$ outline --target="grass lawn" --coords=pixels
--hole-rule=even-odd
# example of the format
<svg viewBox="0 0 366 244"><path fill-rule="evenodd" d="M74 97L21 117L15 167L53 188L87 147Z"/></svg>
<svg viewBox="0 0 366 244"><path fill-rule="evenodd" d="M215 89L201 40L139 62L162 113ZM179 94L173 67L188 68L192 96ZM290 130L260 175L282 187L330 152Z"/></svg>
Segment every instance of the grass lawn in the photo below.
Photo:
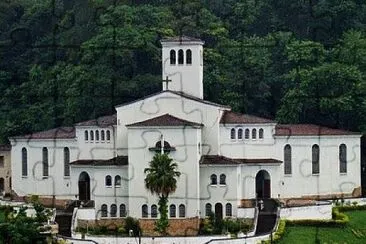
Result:
<svg viewBox="0 0 366 244"><path fill-rule="evenodd" d="M285 233L283 237L278 243L284 244L301 243L307 244L320 243L335 243L342 244L346 243L349 244L355 243L356 244L362 243L366 243L366 210L357 210L353 211L343 212L348 215L351 220L345 228L328 227L323 227L291 226L287 226Z"/></svg>

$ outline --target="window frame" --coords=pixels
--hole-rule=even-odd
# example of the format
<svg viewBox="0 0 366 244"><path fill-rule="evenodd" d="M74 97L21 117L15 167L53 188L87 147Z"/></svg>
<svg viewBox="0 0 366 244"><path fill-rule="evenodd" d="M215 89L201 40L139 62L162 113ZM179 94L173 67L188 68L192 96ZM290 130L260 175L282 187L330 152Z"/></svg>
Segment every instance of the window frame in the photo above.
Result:
<svg viewBox="0 0 366 244"><path fill-rule="evenodd" d="M112 179L111 175L107 175L106 177L105 175L105 187L111 188L112 186Z"/></svg>
<svg viewBox="0 0 366 244"><path fill-rule="evenodd" d="M347 148L346 144L343 143L339 145L339 173L342 174L347 174Z"/></svg>
<svg viewBox="0 0 366 244"><path fill-rule="evenodd" d="M312 175L319 175L320 173L320 148L318 144L313 144L312 149Z"/></svg>
<svg viewBox="0 0 366 244"><path fill-rule="evenodd" d="M42 175L43 179L45 179L49 177L49 160L48 149L47 147L43 147L42 150Z"/></svg>
<svg viewBox="0 0 366 244"><path fill-rule="evenodd" d="M119 211L119 217L123 217L121 218L126 217L127 217L127 214L126 205L122 203L121 205L120 203L119 209L120 213Z"/></svg>
<svg viewBox="0 0 366 244"><path fill-rule="evenodd" d="M68 147L64 147L64 177L65 177L69 178L70 176L70 149Z"/></svg>
<svg viewBox="0 0 366 244"><path fill-rule="evenodd" d="M21 155L22 159L22 177L27 177L28 175L28 155L27 150L24 146L22 149Z"/></svg>
<svg viewBox="0 0 366 244"><path fill-rule="evenodd" d="M175 204L171 204L169 207L169 217L171 218L175 218L177 217L176 212L176 206Z"/></svg>
<svg viewBox="0 0 366 244"><path fill-rule="evenodd" d="M221 175L220 173L219 180L219 185L226 185L226 175L222 173Z"/></svg>
<svg viewBox="0 0 366 244"><path fill-rule="evenodd" d="M171 49L169 53L170 63L170 65L175 65L177 64L177 60L176 56L177 58L176 51L173 49Z"/></svg>
<svg viewBox="0 0 366 244"><path fill-rule="evenodd" d="M232 204L230 203L226 203L225 208L225 216L227 217L231 217L233 216L232 212L233 214L232 208Z"/></svg>
<svg viewBox="0 0 366 244"><path fill-rule="evenodd" d="M178 217L181 218L185 218L186 216L186 209L184 204L180 204L178 208Z"/></svg>
<svg viewBox="0 0 366 244"><path fill-rule="evenodd" d="M218 183L217 179L217 175L215 174L211 174L210 177L210 185L217 185Z"/></svg>
<svg viewBox="0 0 366 244"><path fill-rule="evenodd" d="M290 144L286 144L284 147L284 152L283 150L284 156L284 175L288 176L292 175L292 148Z"/></svg>

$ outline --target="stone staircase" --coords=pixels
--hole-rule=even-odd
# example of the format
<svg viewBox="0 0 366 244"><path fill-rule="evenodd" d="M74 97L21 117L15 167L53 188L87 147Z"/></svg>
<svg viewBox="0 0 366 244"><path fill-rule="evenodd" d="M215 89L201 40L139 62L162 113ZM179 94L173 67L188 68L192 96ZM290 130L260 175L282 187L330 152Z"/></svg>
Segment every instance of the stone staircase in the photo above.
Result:
<svg viewBox="0 0 366 244"><path fill-rule="evenodd" d="M278 204L276 200L272 199L258 199L258 211L259 209L257 224L256 231L255 235L261 235L271 233L276 224L277 218L277 214ZM260 204L262 200L263 204Z"/></svg>

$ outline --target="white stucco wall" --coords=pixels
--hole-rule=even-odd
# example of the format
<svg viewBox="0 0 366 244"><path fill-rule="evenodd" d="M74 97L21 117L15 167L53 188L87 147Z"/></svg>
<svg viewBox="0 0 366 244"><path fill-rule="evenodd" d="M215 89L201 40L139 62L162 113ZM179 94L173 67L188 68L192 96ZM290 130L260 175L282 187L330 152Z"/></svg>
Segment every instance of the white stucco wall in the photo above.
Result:
<svg viewBox="0 0 366 244"><path fill-rule="evenodd" d="M356 188L361 186L360 165L361 160L360 155L360 136L309 136L277 137L275 147L276 154L275 157L283 160L283 149L286 144L292 145L292 175L284 175L284 165L281 164L280 174L278 178L272 178L273 185L277 187L278 194L282 197L300 197L310 195L322 195L350 193ZM318 143L320 150L320 172L317 176L312 174L312 146ZM339 173L339 145L343 143L347 146L347 173Z"/></svg>
<svg viewBox="0 0 366 244"><path fill-rule="evenodd" d="M132 128L130 127L128 133L129 177L129 204L131 216L141 217L141 210L142 204L147 204L149 208L149 215L150 213L151 205L159 203L157 197L152 195L145 187L144 180L146 176L143 169L149 167L149 163L156 152L149 151L148 147L154 147L157 142L160 141L161 135L164 135L164 140L168 142L171 146L176 148L176 151L172 151L169 155L178 165L178 171L182 173L178 180L176 192L169 197L169 204L175 204L177 209L177 217L178 215L178 206L183 203L186 207L186 217L192 217L197 216L200 210L199 201L200 197L199 192L199 159L200 157L198 144L201 142L201 128L183 127L149 128L144 127Z"/></svg>
<svg viewBox="0 0 366 244"><path fill-rule="evenodd" d="M79 159L110 159L116 156L115 148L115 137L116 127L114 126L103 127L95 126L76 126L76 132L77 144L79 151L77 157ZM110 140L106 140L106 132L110 130ZM94 135L94 140L90 140L90 131L93 131ZM105 140L101 140L101 133L103 130L105 133ZM85 131L88 131L88 140L85 140L85 134L84 136ZM97 130L99 133L99 140L96 140L96 136L95 134Z"/></svg>
<svg viewBox="0 0 366 244"><path fill-rule="evenodd" d="M212 211L215 212L215 204L222 204L223 217L226 217L225 207L229 202L232 206L232 216L235 217L237 216L237 208L240 203L240 200L238 196L238 190L240 189L238 186L239 177L238 166L232 165L200 165L200 185L201 213L200 215L203 219L206 215L205 207L208 202L212 205ZM211 185L210 176L214 173L217 177L217 185ZM220 185L219 183L221 174L224 174L226 177L226 185Z"/></svg>
<svg viewBox="0 0 366 244"><path fill-rule="evenodd" d="M126 210L128 215L128 186L130 179L128 176L128 166L109 166L72 166L72 184L76 186L72 190L73 195L78 195L78 180L81 173L84 172L88 173L90 180L90 189L91 191L90 198L95 201L95 209L97 210L98 218L100 217L100 210L102 204L107 204L108 208L108 217L112 203L117 205L117 216L119 216L119 208L120 204L126 204ZM121 186L119 187L114 185L114 180L117 175L121 176ZM105 179L108 174L112 177L112 186L106 186Z"/></svg>
<svg viewBox="0 0 366 244"><path fill-rule="evenodd" d="M332 203L314 206L295 207L291 208L281 208L280 213L280 217L283 219L293 220L308 219L332 219L332 204L330 204Z"/></svg>
<svg viewBox="0 0 366 244"><path fill-rule="evenodd" d="M67 176L64 176L64 147L68 147L70 151L70 161L74 160L78 157L79 150L75 139L43 140L19 140L12 142L12 149L11 153L12 157L12 174L13 188L16 193L21 196L32 194L48 196L56 195L60 199L67 199L72 198L72 189L71 178ZM42 152L43 147L47 147L48 151L49 173L49 177L43 179ZM22 176L22 149L23 147L27 149L27 153L28 167L27 176Z"/></svg>
<svg viewBox="0 0 366 244"><path fill-rule="evenodd" d="M116 143L118 155L126 155L128 146L126 125L160 116L168 113L176 117L193 122L205 124L202 130L202 144L203 154L209 154L214 155L218 153L219 137L219 120L223 111L226 108L206 104L179 96L168 91L145 99L123 106L116 107L117 113L117 134L118 140Z"/></svg>

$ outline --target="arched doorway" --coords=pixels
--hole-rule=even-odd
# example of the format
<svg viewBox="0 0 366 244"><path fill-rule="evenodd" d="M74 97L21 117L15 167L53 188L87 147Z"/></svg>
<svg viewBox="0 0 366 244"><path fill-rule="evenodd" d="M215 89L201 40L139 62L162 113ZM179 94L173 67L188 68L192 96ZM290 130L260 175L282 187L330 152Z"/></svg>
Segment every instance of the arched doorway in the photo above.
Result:
<svg viewBox="0 0 366 244"><path fill-rule="evenodd" d="M90 200L90 178L88 174L85 171L80 174L78 182L79 194L79 200L83 201L87 201Z"/></svg>
<svg viewBox="0 0 366 244"><path fill-rule="evenodd" d="M1 196L4 192L4 178L0 178L0 194Z"/></svg>
<svg viewBox="0 0 366 244"><path fill-rule="evenodd" d="M215 215L216 219L222 219L223 217L223 207L221 203L216 203L215 206Z"/></svg>
<svg viewBox="0 0 366 244"><path fill-rule="evenodd" d="M261 170L257 173L256 178L256 194L257 198L270 198L271 196L271 188L270 177L269 173L265 170Z"/></svg>

